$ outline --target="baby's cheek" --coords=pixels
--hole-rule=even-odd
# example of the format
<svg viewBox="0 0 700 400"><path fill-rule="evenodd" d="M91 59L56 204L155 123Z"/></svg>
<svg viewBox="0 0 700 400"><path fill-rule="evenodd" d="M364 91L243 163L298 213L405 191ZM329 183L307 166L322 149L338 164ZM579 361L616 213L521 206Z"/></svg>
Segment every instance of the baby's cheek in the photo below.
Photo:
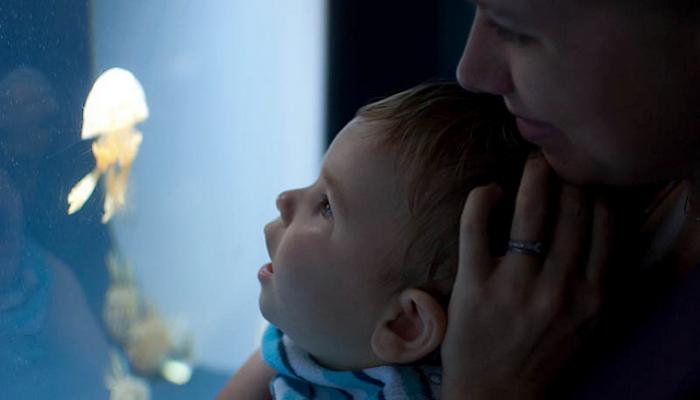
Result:
<svg viewBox="0 0 700 400"><path fill-rule="evenodd" d="M333 300L328 298L328 294L325 288L299 280L291 282L279 288L278 297L279 306L276 312L275 318L278 322L278 326L291 337L307 346L313 347L313 341L330 333L329 329L332 325L332 321L338 317L338 310L335 306Z"/></svg>
<svg viewBox="0 0 700 400"><path fill-rule="evenodd" d="M311 226L292 226L282 237L277 250L277 256L296 263L308 263L319 258L320 256L328 251L328 235L324 233L321 229Z"/></svg>

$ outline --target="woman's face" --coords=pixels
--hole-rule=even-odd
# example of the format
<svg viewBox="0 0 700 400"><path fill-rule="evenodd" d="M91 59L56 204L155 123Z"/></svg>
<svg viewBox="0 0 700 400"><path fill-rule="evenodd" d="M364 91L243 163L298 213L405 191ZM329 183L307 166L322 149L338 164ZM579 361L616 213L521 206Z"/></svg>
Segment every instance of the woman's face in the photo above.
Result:
<svg viewBox="0 0 700 400"><path fill-rule="evenodd" d="M634 5L620 5L616 0L478 0L476 18L457 71L459 81L465 88L501 95L513 114L524 137L538 146L558 173L572 182L583 183L634 184L688 176L690 168L700 167L696 153L700 148L700 23L685 15L684 19L665 17Z"/></svg>

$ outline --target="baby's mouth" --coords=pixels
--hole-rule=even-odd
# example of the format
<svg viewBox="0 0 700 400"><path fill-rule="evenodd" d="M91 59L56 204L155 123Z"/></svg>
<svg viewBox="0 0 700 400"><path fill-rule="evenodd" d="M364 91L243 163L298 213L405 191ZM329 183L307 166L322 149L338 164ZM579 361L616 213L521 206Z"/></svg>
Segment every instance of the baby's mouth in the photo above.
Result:
<svg viewBox="0 0 700 400"><path fill-rule="evenodd" d="M262 280L261 281L265 279L270 277L273 273L273 268L272 263L267 263L263 265L262 265L258 272L258 278Z"/></svg>

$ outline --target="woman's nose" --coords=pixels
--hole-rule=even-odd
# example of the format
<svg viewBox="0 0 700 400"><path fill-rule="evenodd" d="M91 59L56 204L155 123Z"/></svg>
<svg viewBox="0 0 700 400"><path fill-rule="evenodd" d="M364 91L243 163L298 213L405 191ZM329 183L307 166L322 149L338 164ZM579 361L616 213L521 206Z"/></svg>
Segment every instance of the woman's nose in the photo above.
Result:
<svg viewBox="0 0 700 400"><path fill-rule="evenodd" d="M468 90L476 92L484 92L502 96L513 92L513 85L507 52L502 41L496 34L493 28L489 26L481 11L477 10L469 37L457 68L457 79L462 87Z"/></svg>
<svg viewBox="0 0 700 400"><path fill-rule="evenodd" d="M294 191L284 191L277 196L276 202L276 206L280 213L281 218L285 226L289 225L292 219L294 211Z"/></svg>

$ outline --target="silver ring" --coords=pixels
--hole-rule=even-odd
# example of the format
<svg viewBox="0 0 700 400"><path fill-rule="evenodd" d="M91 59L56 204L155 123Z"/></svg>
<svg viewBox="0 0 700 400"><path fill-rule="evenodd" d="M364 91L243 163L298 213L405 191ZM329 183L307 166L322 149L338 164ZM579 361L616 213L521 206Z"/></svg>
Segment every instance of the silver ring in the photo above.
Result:
<svg viewBox="0 0 700 400"><path fill-rule="evenodd" d="M508 245L508 249L511 251L523 254L534 256L541 256L544 252L544 243L537 241L525 241L509 240Z"/></svg>

